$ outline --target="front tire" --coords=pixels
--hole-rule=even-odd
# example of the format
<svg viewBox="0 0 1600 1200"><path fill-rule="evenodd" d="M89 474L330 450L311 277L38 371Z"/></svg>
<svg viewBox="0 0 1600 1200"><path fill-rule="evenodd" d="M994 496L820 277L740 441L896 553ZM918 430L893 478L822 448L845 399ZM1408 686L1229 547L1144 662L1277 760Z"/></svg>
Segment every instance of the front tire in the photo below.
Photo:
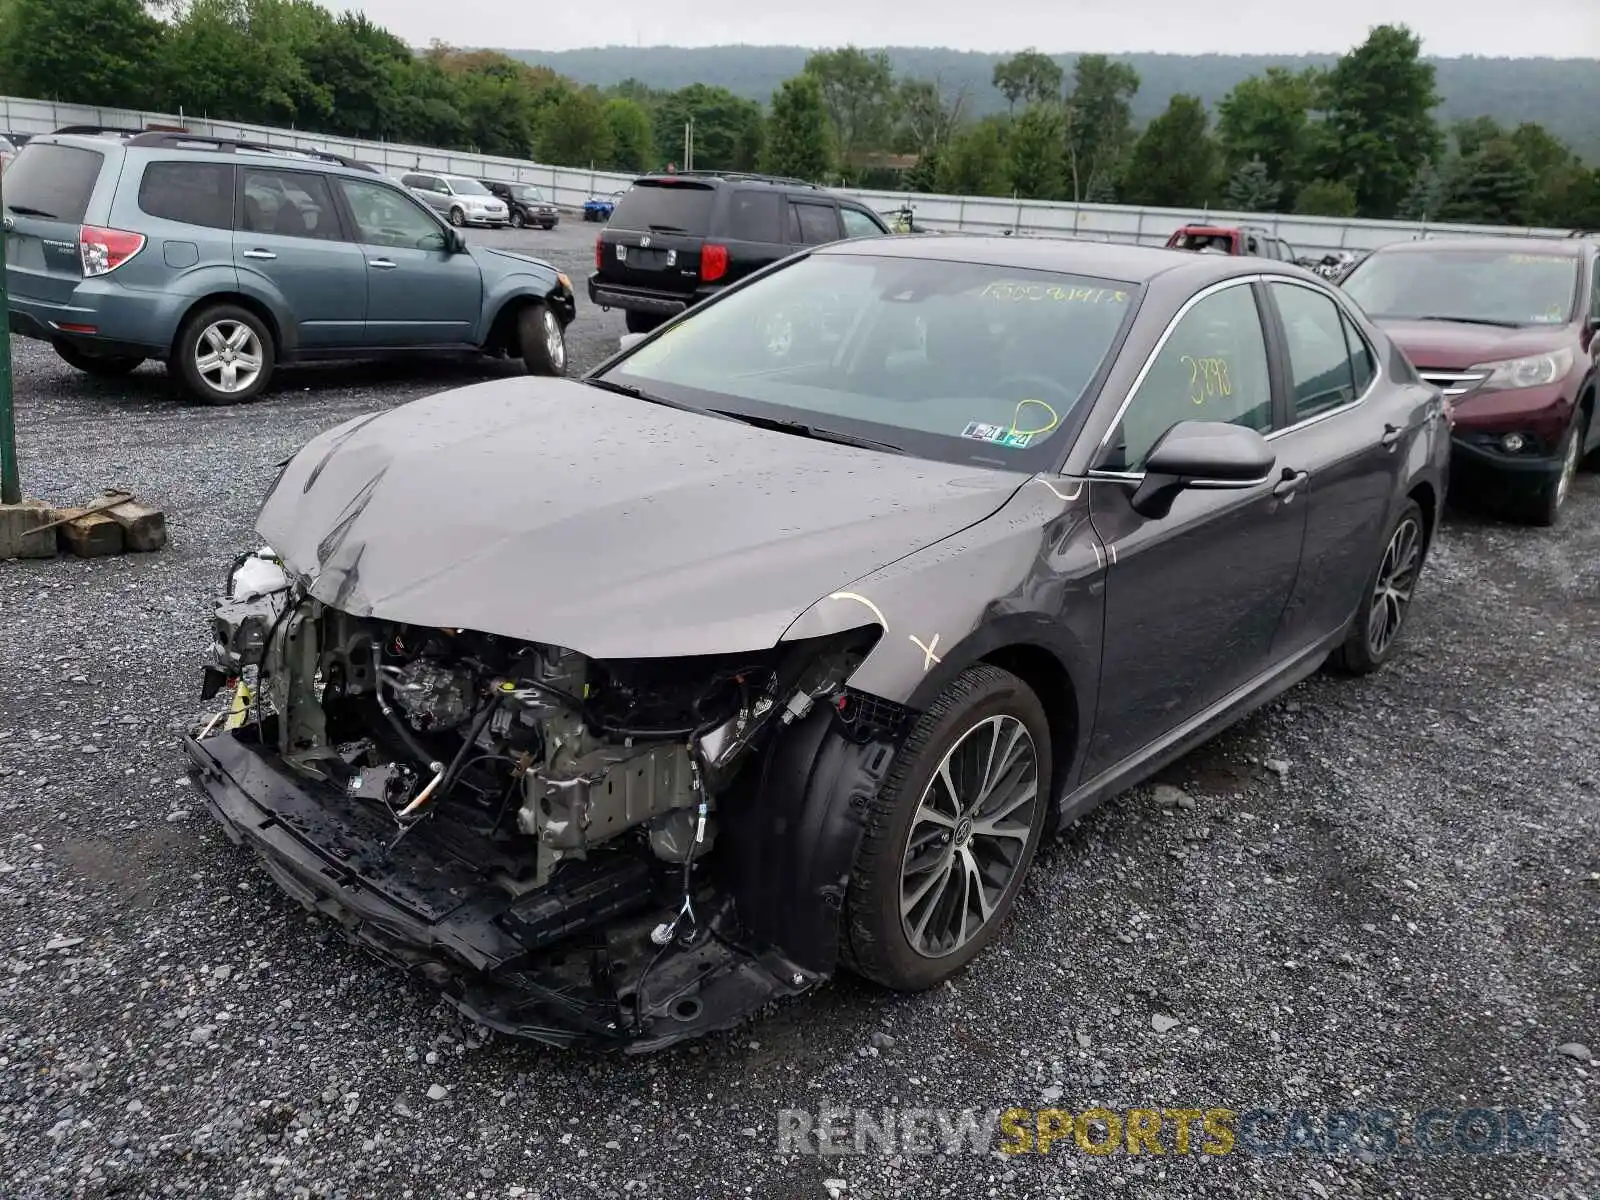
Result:
<svg viewBox="0 0 1600 1200"><path fill-rule="evenodd" d="M1420 506L1409 500L1390 530L1377 566L1369 579L1361 604L1344 643L1330 657L1330 665L1347 675L1366 675L1378 669L1391 655L1410 610L1411 602L1425 560L1427 531Z"/></svg>
<svg viewBox="0 0 1600 1200"><path fill-rule="evenodd" d="M567 356L562 325L553 310L545 304L529 304L518 314L518 334L521 356L530 375L561 376L566 374Z"/></svg>
<svg viewBox="0 0 1600 1200"><path fill-rule="evenodd" d="M254 313L237 305L217 304L203 308L191 317L180 332L174 351L174 364L184 389L195 399L210 405L230 405L252 401L268 386L275 364L275 344L268 326Z"/></svg>
<svg viewBox="0 0 1600 1200"><path fill-rule="evenodd" d="M1538 487L1529 491L1521 502L1522 515L1529 524L1540 527L1554 527L1557 523L1579 469L1587 423L1583 411L1578 409L1558 449L1562 466L1558 475L1541 483Z"/></svg>
<svg viewBox="0 0 1600 1200"><path fill-rule="evenodd" d="M126 376L143 363L144 357L135 355L97 355L65 342L53 343L55 351L62 360L79 371L102 378L120 378Z"/></svg>
<svg viewBox="0 0 1600 1200"><path fill-rule="evenodd" d="M980 664L964 671L918 720L898 754L890 775L870 805L847 896L842 952L847 965L866 978L896 990L924 990L957 974L993 940L1008 916L1039 843L1050 805L1052 770L1049 725L1038 697L1021 679L992 665Z"/></svg>
<svg viewBox="0 0 1600 1200"><path fill-rule="evenodd" d="M522 229L526 223L524 216L520 211L513 211L509 222L512 227L518 229Z"/></svg>

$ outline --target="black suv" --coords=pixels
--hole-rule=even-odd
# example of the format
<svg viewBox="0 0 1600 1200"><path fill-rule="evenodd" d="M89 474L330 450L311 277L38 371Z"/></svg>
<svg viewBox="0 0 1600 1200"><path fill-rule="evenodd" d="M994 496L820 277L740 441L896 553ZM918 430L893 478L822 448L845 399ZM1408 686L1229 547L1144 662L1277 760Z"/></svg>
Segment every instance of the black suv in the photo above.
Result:
<svg viewBox="0 0 1600 1200"><path fill-rule="evenodd" d="M559 209L537 186L524 183L514 183L485 179L482 183L496 196L506 202L509 210L509 223L516 228L536 226L546 230L553 229L559 222Z"/></svg>
<svg viewBox="0 0 1600 1200"><path fill-rule="evenodd" d="M877 214L855 201L801 180L729 172L680 172L639 177L619 198L606 229L595 240L595 269L588 282L590 300L604 308L624 309L629 332L649 332L677 313L735 281L804 248L850 238L887 234L891 232Z"/></svg>

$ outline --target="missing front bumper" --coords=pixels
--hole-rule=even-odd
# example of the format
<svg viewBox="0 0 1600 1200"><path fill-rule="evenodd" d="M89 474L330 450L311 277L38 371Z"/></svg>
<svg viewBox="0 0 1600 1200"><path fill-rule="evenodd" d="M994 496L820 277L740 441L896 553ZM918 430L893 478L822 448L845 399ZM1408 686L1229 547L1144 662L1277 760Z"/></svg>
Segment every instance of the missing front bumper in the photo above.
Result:
<svg viewBox="0 0 1600 1200"><path fill-rule="evenodd" d="M653 945L648 935L672 904L639 868L584 869L565 873L548 888L520 893L505 883L514 863L504 850L462 828L429 821L397 841L395 825L384 814L331 788L312 788L278 768L247 729L183 743L205 803L231 839L256 851L280 887L306 907L336 919L350 940L434 985L466 1016L500 1032L560 1046L613 1047L641 1053L738 1024L767 1002L806 991L827 977L827 971L745 941L730 919L731 904L706 904L705 934L690 944Z"/></svg>

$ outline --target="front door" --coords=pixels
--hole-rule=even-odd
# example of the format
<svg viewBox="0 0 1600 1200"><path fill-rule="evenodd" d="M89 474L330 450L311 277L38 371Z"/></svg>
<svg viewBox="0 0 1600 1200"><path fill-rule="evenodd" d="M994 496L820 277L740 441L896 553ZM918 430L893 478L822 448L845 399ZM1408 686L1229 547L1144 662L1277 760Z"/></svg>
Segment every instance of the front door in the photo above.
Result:
<svg viewBox="0 0 1600 1200"><path fill-rule="evenodd" d="M298 347L303 350L357 348L363 343L368 296L366 265L360 247L345 237L326 177L319 174L261 167L244 167L233 236L235 264L244 290L275 294L295 320Z"/></svg>
<svg viewBox="0 0 1600 1200"><path fill-rule="evenodd" d="M1275 463L1269 482L1243 491L1185 491L1161 519L1145 518L1130 505L1148 454L1173 425L1184 420L1227 421L1270 434L1279 422L1283 406L1274 393L1258 299L1251 285L1240 281L1205 295L1182 315L1151 362L1091 475L1090 513L1108 559L1100 698L1084 776L1098 775L1176 728L1268 668L1276 630L1295 581L1305 528L1305 507L1284 462Z"/></svg>
<svg viewBox="0 0 1600 1200"><path fill-rule="evenodd" d="M482 271L471 253L450 251L446 230L410 196L388 185L341 177L337 181L355 223L359 247L364 256L367 275L366 345L376 348L470 345L477 338L483 299Z"/></svg>

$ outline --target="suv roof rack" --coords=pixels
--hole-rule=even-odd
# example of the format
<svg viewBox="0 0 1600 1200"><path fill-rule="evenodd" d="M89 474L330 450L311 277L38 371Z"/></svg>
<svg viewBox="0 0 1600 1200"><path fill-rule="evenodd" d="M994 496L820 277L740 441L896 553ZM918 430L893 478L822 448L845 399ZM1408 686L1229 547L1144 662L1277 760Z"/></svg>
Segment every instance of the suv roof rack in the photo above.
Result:
<svg viewBox="0 0 1600 1200"><path fill-rule="evenodd" d="M671 172L656 172L650 173L642 178L671 178L676 177L699 178L715 178L733 181L770 183L780 185L820 189L821 185L801 179L760 173L709 169L703 170L694 169Z"/></svg>
<svg viewBox="0 0 1600 1200"><path fill-rule="evenodd" d="M78 135L83 136L108 135L115 135L132 138L141 134L140 130L90 124L77 124L62 127L52 131L52 135Z"/></svg>
<svg viewBox="0 0 1600 1200"><path fill-rule="evenodd" d="M207 147L222 151L240 151L302 157L332 163L354 169L381 174L377 166L328 151L280 146L240 139L171 131L149 131L134 134L129 141L130 146L159 146L178 148L186 145Z"/></svg>

